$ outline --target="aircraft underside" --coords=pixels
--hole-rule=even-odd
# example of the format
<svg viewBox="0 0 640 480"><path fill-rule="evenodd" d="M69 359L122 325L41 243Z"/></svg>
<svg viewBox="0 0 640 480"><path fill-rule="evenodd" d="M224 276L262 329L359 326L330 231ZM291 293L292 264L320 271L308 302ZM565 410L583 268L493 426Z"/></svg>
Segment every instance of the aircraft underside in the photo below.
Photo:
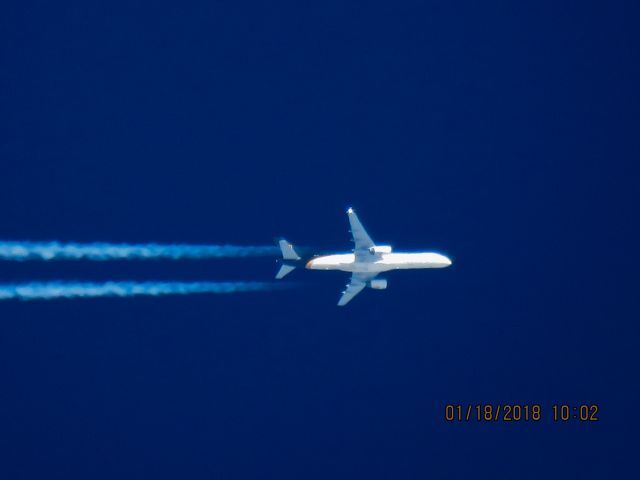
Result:
<svg viewBox="0 0 640 480"><path fill-rule="evenodd" d="M375 279L378 273L394 270L411 269L443 268L451 265L451 260L446 256L432 252L404 253L393 253L390 245L375 245L360 222L354 211L350 207L348 213L354 244L353 253L322 256L315 257L307 262L306 268L313 270L338 270L352 273L350 281L338 302L339 307L345 305L367 286L373 289L383 290L387 288L387 279ZM283 263L276 275L276 279L281 279L295 269L298 263L302 260L290 243L282 238L279 242L283 257Z"/></svg>

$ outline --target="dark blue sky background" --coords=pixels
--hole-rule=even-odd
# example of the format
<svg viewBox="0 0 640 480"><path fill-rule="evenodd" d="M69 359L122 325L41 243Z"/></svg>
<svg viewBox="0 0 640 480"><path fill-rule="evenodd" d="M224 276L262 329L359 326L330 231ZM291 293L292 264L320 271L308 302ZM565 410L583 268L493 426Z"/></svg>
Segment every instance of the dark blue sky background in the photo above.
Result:
<svg viewBox="0 0 640 480"><path fill-rule="evenodd" d="M289 277L302 285L293 291L220 296L0 303L0 478L279 478L600 478L623 473L637 456L638 375L637 230L639 71L637 13L630 2L323 2L315 6L266 2L40 2L3 5L0 14L0 238L33 240L269 244L275 235L325 251L350 248L345 208L353 204L374 240L400 248L440 250L455 259L450 270L391 273L387 292L365 291L343 310L334 306L347 278L341 273L297 271ZM277 269L273 259L196 262L0 264L1 283L39 279L270 280ZM445 423L445 403L543 404L542 423ZM552 403L599 403L601 422L558 424L550 420Z"/></svg>

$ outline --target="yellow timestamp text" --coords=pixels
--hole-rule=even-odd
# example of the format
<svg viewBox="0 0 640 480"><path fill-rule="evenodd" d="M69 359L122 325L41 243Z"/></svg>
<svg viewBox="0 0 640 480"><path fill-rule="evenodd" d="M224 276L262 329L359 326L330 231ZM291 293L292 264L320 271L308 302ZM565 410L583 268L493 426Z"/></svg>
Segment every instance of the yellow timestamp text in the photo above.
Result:
<svg viewBox="0 0 640 480"><path fill-rule="evenodd" d="M549 418L556 422L567 422L571 421L592 422L599 420L599 406L595 404L582 404L578 405L562 404L553 404L549 410L538 404L446 404L444 410L444 418L446 422L537 422L545 418L545 409Z"/></svg>

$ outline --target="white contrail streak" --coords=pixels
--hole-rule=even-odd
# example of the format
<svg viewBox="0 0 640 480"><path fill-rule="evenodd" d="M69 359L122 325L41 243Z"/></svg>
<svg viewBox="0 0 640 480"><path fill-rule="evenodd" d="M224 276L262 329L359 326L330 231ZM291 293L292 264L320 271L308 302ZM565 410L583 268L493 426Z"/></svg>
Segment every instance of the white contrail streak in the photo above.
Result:
<svg viewBox="0 0 640 480"><path fill-rule="evenodd" d="M110 297L155 296L199 294L224 294L240 292L249 292L274 290L283 287L270 283L260 282L146 282L112 281L103 283L81 282L34 282L22 284L10 284L0 285L0 300L8 300L12 299L29 300L71 298Z"/></svg>
<svg viewBox="0 0 640 480"><path fill-rule="evenodd" d="M0 241L0 260L24 261L29 260L94 260L98 261L140 259L199 259L229 257L249 257L277 255L280 251L274 246L244 246L222 245L163 245L151 243L147 244L75 243L43 242L15 241Z"/></svg>

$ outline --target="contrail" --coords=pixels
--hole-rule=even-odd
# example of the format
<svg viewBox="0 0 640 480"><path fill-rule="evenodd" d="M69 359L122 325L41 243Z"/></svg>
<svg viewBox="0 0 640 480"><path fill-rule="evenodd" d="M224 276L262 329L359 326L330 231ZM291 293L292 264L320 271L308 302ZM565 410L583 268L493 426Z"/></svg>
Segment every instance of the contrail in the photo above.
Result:
<svg viewBox="0 0 640 480"><path fill-rule="evenodd" d="M268 291L283 288L280 284L275 284L263 282L148 282L112 281L103 283L81 282L35 282L20 284L10 284L0 285L0 300L9 300L13 299L28 300L92 297L114 297L153 296L200 294L224 294L242 292Z"/></svg>
<svg viewBox="0 0 640 480"><path fill-rule="evenodd" d="M251 257L276 255L280 252L276 246L245 246L223 245L164 245L152 243L146 244L76 243L44 242L14 241L0 241L0 260L24 261L29 260L93 260L97 261L139 259L198 259L232 257Z"/></svg>

